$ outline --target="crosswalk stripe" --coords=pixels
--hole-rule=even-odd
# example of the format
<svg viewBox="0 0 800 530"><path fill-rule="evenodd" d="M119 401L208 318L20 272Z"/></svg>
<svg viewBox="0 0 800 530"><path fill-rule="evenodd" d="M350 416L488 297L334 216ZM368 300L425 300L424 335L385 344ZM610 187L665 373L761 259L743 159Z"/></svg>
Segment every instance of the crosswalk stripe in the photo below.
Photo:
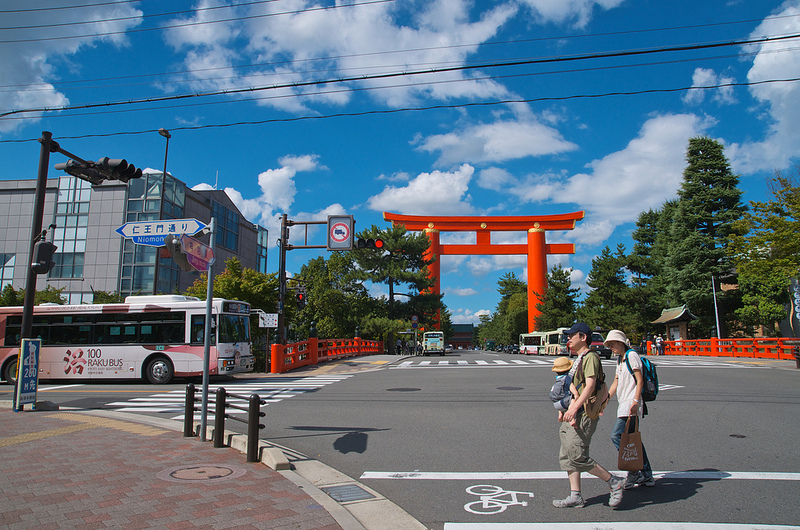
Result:
<svg viewBox="0 0 800 530"><path fill-rule="evenodd" d="M257 394L264 401L266 406L349 378L353 374L344 374L337 376L282 377L229 385L209 385L209 412L214 410L214 394L218 388L224 388L228 394L227 402L239 405L247 405L247 398L239 398L234 395L247 396ZM181 413L170 419L182 421L185 404L185 390L177 390L166 393L157 393L144 397L137 397L124 401L108 403L107 406L116 407L116 411L135 412ZM247 410L229 409L228 414L247 415Z"/></svg>

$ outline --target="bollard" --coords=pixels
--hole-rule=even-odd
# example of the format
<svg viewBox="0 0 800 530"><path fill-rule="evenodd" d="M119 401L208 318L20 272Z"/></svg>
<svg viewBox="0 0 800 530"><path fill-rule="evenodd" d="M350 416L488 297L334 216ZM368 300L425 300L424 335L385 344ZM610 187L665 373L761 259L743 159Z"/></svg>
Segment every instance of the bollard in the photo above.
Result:
<svg viewBox="0 0 800 530"><path fill-rule="evenodd" d="M796 368L800 370L800 346L795 346L793 349L793 354L795 358L796 362Z"/></svg>
<svg viewBox="0 0 800 530"><path fill-rule="evenodd" d="M194 427L193 423L194 419L195 391L195 386L191 383L186 386L186 390L184 420L184 437L194 437Z"/></svg>
<svg viewBox="0 0 800 530"><path fill-rule="evenodd" d="M258 462L258 451L259 429L263 427L259 422L259 418L266 415L260 411L261 398L256 394L251 394L249 398L248 414L247 455L247 462Z"/></svg>
<svg viewBox="0 0 800 530"><path fill-rule="evenodd" d="M224 388L220 387L216 390L215 411L215 424L213 438L213 448L220 448L224 447L224 433L226 398L226 392Z"/></svg>

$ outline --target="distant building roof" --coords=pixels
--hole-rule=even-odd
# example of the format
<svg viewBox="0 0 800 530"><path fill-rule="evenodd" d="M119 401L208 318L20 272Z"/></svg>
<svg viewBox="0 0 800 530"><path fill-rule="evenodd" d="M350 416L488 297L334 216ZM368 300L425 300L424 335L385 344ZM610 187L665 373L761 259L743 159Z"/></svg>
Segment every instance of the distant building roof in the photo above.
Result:
<svg viewBox="0 0 800 530"><path fill-rule="evenodd" d="M655 324L666 324L679 321L697 320L697 317L691 313L685 304L681 306L662 310L661 316L656 320L650 323Z"/></svg>
<svg viewBox="0 0 800 530"><path fill-rule="evenodd" d="M473 324L469 323L471 324L452 324L452 328L453 332L460 332L464 333L465 332L472 333L474 329L474 328Z"/></svg>

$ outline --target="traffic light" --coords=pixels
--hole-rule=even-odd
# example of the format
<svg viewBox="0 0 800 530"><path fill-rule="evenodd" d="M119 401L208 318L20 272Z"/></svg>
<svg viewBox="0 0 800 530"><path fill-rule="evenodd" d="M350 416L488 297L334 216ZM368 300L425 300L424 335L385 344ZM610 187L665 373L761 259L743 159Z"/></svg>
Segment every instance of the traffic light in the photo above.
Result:
<svg viewBox="0 0 800 530"><path fill-rule="evenodd" d="M305 287L297 287L295 291L296 304L299 309L303 309L306 305L306 296Z"/></svg>
<svg viewBox="0 0 800 530"><path fill-rule="evenodd" d="M384 243L382 239L374 238L358 238L356 247L359 249L383 249Z"/></svg>
<svg viewBox="0 0 800 530"><path fill-rule="evenodd" d="M34 256L33 261L31 264L31 270L37 274L47 274L55 265L53 256L57 248L52 242L44 241L38 241L34 246Z"/></svg>
<svg viewBox="0 0 800 530"><path fill-rule="evenodd" d="M133 178L140 178L142 175L142 170L137 168L131 164L128 164L125 159L112 159L105 157L97 162L98 171L108 178L118 180L126 183Z"/></svg>
<svg viewBox="0 0 800 530"><path fill-rule="evenodd" d="M55 170L64 171L68 174L89 182L94 185L99 185L106 179L96 168L85 166L74 160L71 159L64 163L59 163L55 165Z"/></svg>
<svg viewBox="0 0 800 530"><path fill-rule="evenodd" d="M188 261L188 258L182 247L180 236L169 234L164 239L164 243L168 252L178 266L185 271L190 271L194 269Z"/></svg>

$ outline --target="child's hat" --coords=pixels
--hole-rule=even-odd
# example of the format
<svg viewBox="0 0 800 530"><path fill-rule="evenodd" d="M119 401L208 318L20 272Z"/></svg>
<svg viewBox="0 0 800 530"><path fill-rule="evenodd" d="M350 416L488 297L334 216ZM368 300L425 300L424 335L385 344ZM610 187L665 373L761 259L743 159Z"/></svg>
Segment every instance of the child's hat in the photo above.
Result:
<svg viewBox="0 0 800 530"><path fill-rule="evenodd" d="M567 357L560 356L556 359L553 364L552 371L557 372L562 372L570 370L574 362Z"/></svg>

